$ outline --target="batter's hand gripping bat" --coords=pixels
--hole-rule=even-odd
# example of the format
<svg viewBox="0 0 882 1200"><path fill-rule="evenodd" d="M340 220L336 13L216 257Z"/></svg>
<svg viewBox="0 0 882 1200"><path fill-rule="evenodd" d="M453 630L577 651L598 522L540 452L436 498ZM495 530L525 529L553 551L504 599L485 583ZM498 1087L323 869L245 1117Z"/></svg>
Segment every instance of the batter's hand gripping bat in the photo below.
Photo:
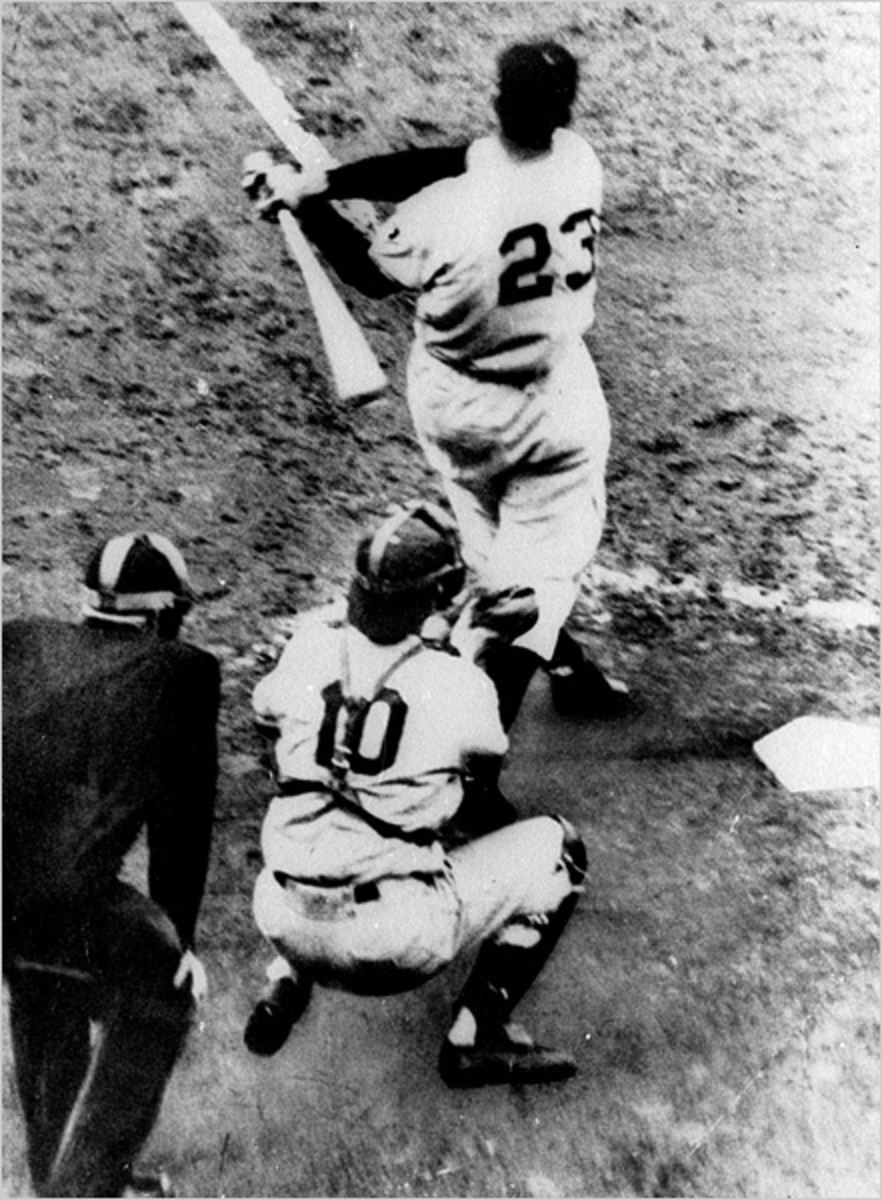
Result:
<svg viewBox="0 0 882 1200"><path fill-rule="evenodd" d="M289 253L300 268L312 304L338 397L353 404L364 403L386 390L388 381L363 332L343 302L293 215L284 208L279 214L279 222ZM337 164L319 140L301 127L297 114L289 104L281 90L212 4L191 0L181 0L174 6L193 31L199 35L235 84L302 167L325 170ZM346 214L364 229L369 228L373 214L370 207L349 204Z"/></svg>

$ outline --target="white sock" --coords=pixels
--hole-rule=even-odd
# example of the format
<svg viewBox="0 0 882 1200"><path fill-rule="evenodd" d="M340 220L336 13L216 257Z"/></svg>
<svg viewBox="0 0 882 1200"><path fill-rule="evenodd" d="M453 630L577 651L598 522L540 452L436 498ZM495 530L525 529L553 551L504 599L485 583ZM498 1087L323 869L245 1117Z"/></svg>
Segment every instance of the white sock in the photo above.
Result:
<svg viewBox="0 0 882 1200"><path fill-rule="evenodd" d="M296 973L294 969L288 961L283 956L279 955L271 961L266 970L266 977L269 982L276 982L283 978L296 978Z"/></svg>
<svg viewBox="0 0 882 1200"><path fill-rule="evenodd" d="M451 1044L459 1046L474 1046L477 1030L477 1024L474 1016L468 1008L463 1007L459 1011L453 1025L447 1035L447 1039Z"/></svg>

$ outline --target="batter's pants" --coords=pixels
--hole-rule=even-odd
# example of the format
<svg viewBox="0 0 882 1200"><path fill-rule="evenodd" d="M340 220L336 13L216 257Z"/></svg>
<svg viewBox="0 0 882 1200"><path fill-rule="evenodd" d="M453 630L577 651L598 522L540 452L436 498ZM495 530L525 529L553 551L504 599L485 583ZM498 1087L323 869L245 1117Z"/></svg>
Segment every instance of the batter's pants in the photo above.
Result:
<svg viewBox="0 0 882 1200"><path fill-rule="evenodd" d="M458 525L463 557L479 583L491 589L523 584L535 590L540 614L537 624L514 644L550 661L560 630L570 615L602 535L606 511L605 475L610 443L609 416L596 368L585 345L577 341L548 376L523 388L475 379L439 362L419 346L413 347L408 366L408 395L415 428L429 463L438 471Z"/></svg>
<svg viewBox="0 0 882 1200"><path fill-rule="evenodd" d="M529 919L555 912L575 889L564 859L564 828L557 819L543 816L523 820L449 852L447 871L432 877L385 878L367 890L368 899L359 899L359 890L285 886L266 868L255 884L254 911L257 927L283 957L321 984L363 994L389 994L411 989L446 968L458 954L488 939L517 943L530 939Z"/></svg>
<svg viewBox="0 0 882 1200"><path fill-rule="evenodd" d="M12 1042L19 1094L25 1117L30 1172L37 1195L59 1197L121 1196L135 1159L156 1122L165 1086L187 1035L193 1004L188 990L175 990L172 981L183 951L175 929L161 909L137 890L120 883L86 914L46 913L27 937L17 934L15 947L6 946Z"/></svg>

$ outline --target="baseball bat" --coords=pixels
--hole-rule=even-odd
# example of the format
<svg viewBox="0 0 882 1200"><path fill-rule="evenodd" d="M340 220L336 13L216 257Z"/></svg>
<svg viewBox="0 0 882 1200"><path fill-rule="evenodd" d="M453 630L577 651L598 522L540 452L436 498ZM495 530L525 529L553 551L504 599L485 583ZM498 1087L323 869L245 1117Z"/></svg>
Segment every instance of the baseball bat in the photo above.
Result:
<svg viewBox="0 0 882 1200"><path fill-rule="evenodd" d="M386 389L388 381L361 329L341 299L293 215L284 209L279 212L279 221L289 253L299 267L312 305L338 396L351 404L361 404L377 397Z"/></svg>
<svg viewBox="0 0 882 1200"><path fill-rule="evenodd" d="M364 403L383 393L388 381L362 330L343 302L293 215L284 209L278 218L289 253L300 268L311 302L338 396L345 401L354 404ZM192 30L201 38L232 80L302 168L327 169L337 164L318 138L304 130L281 89L212 4L194 0L177 0L175 7ZM347 216L364 230L372 225L373 211L370 205L346 205Z"/></svg>

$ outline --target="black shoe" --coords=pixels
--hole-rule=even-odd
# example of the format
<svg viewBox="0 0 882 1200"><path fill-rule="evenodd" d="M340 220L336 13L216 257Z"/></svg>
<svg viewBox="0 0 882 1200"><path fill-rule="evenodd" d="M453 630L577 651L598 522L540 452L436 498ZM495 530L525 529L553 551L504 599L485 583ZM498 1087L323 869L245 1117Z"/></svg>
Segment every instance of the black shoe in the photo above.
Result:
<svg viewBox="0 0 882 1200"><path fill-rule="evenodd" d="M244 1043L252 1053L265 1056L273 1055L283 1046L297 1020L302 1016L310 1001L313 984L308 980L286 976L268 985L252 1011L244 1031Z"/></svg>
<svg viewBox="0 0 882 1200"><path fill-rule="evenodd" d="M531 1084L560 1081L571 1077L577 1072L577 1065L569 1055L536 1044L529 1040L513 1040L502 1034L497 1038L470 1046L457 1046L448 1041L443 1044L439 1058L439 1071L442 1079L450 1088L470 1088L506 1084Z"/></svg>
<svg viewBox="0 0 882 1200"><path fill-rule="evenodd" d="M549 668L552 700L556 711L563 715L603 720L618 719L634 713L634 703L626 685L620 681L611 681L593 664L586 659L579 667L564 665Z"/></svg>

